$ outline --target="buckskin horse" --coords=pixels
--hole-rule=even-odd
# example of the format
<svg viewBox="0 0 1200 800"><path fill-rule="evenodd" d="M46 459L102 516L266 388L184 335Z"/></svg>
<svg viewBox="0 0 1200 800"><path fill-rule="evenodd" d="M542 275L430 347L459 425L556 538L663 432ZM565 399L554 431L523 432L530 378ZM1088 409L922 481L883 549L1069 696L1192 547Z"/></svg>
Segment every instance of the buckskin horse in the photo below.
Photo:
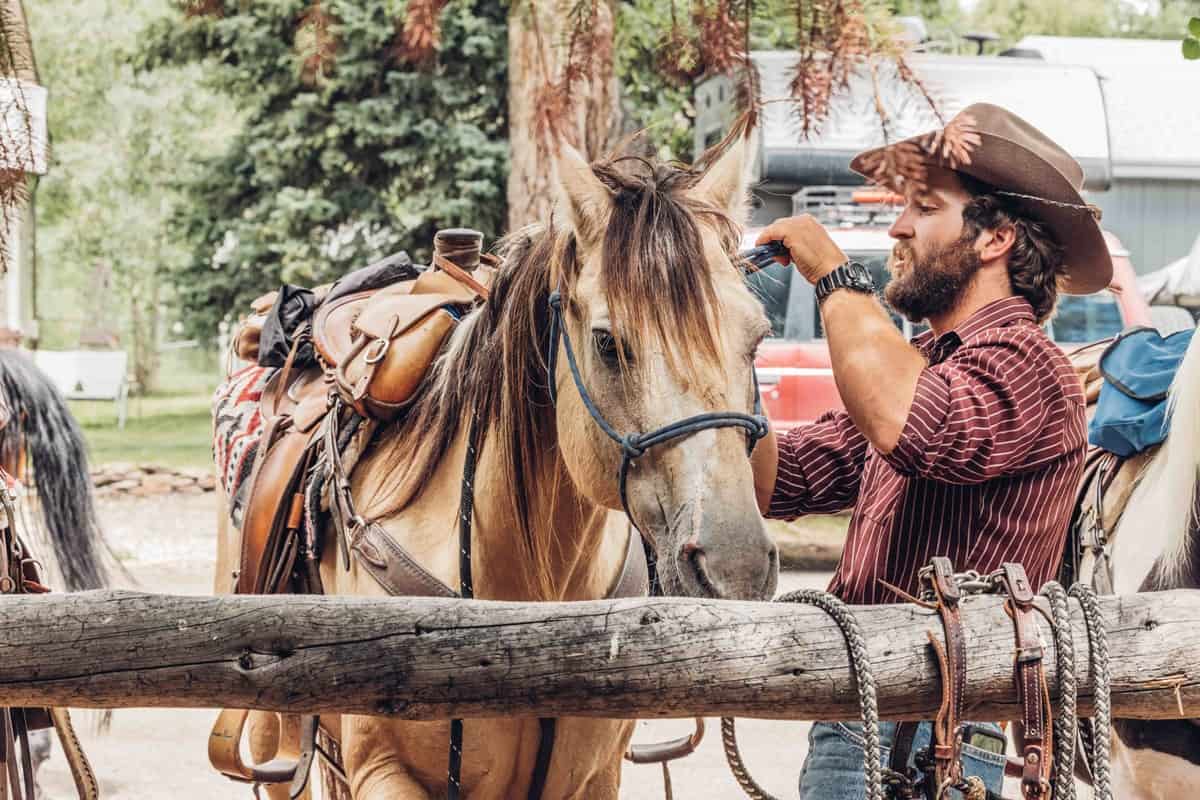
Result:
<svg viewBox="0 0 1200 800"><path fill-rule="evenodd" d="M519 601L605 598L621 580L637 532L608 522L613 511L624 510L655 550L657 576L666 594L749 599L770 597L778 575L777 551L762 522L750 456L754 441L769 433L759 408L753 365L757 344L771 329L760 304L747 288L735 250L746 207L748 139L733 137L700 168L689 169L632 158L610 158L592 166L565 144L555 158L561 199L553 221L514 233L500 243L488 299L458 322L400 420L381 427L351 475L352 497L361 516L377 522L432 577L449 588L460 586L460 505L468 463L474 469L473 524L467 537L474 597ZM478 719L462 723L461 793L469 798L615 798L634 720L557 719L550 752L544 753L544 719ZM350 792L356 800L412 800L451 795L446 757L453 724L345 715L321 720L321 731L337 741ZM325 531L319 577L327 594L385 595L359 559L341 568L333 533ZM295 722L255 714L249 739L256 763L299 752ZM238 562L239 535L222 508L217 591L229 591ZM268 786L273 797L287 797L286 785Z"/></svg>
<svg viewBox="0 0 1200 800"><path fill-rule="evenodd" d="M1078 578L1089 581L1099 590L1121 595L1147 591L1200 588L1200 519L1197 515L1197 478L1200 473L1200 335L1192 340L1172 382L1169 394L1170 432L1163 443L1120 462L1102 453L1093 454L1102 470L1088 472L1081 495L1085 510L1077 530L1085 545ZM1113 720L1112 773L1113 796L1128 800L1163 800L1193 796L1200 777L1200 727L1194 719L1171 720ZM1079 364L1085 370L1095 359L1097 348ZM1087 382L1093 385L1097 374L1093 367Z"/></svg>

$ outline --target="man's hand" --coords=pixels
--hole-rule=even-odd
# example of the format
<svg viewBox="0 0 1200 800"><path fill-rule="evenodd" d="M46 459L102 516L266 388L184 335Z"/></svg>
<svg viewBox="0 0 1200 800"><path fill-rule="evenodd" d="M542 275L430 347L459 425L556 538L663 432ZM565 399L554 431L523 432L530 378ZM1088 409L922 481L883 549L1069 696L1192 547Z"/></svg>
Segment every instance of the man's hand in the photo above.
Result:
<svg viewBox="0 0 1200 800"><path fill-rule="evenodd" d="M791 261L808 281L813 284L845 262L848 258L811 214L779 219L766 227L756 240L756 246L773 241L781 241L790 253ZM784 264L788 263L785 257L781 256L776 259Z"/></svg>

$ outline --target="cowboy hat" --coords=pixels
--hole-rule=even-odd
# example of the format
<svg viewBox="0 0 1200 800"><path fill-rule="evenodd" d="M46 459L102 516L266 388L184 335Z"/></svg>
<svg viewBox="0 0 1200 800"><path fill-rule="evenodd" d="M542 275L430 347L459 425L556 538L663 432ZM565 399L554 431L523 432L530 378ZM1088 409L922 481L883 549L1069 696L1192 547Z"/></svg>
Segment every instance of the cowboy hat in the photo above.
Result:
<svg viewBox="0 0 1200 800"><path fill-rule="evenodd" d="M880 180L878 168L888 147L922 152L926 161L978 179L1014 201L1023 213L1046 224L1063 250L1065 275L1060 288L1068 294L1088 294L1107 287L1111 282L1113 270L1111 258L1098 222L1100 210L1082 200L1079 190L1083 182L1083 169L1066 151L1026 121L1006 109L988 103L976 103L964 109L946 126L947 130L956 126L977 136L979 142L970 150L968 159L946 157L946 147L932 147L936 134L928 133L858 154L851 162L851 169L869 178Z"/></svg>

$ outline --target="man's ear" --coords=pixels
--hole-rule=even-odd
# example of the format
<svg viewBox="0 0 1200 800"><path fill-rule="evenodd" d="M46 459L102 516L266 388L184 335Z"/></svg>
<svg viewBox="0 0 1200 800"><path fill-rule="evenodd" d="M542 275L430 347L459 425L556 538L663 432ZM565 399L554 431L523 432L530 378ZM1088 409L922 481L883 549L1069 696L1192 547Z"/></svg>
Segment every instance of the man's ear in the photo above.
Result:
<svg viewBox="0 0 1200 800"><path fill-rule="evenodd" d="M599 180L582 154L567 142L560 142L554 159L556 180L560 200L559 207L563 213L562 222L575 233L580 242L587 247L596 245L606 230L611 210L612 192Z"/></svg>
<svg viewBox="0 0 1200 800"><path fill-rule="evenodd" d="M1003 224L993 229L984 229L977 238L980 260L985 263L991 262L1004 257L1010 252L1015 244L1016 232L1015 226L1011 224Z"/></svg>

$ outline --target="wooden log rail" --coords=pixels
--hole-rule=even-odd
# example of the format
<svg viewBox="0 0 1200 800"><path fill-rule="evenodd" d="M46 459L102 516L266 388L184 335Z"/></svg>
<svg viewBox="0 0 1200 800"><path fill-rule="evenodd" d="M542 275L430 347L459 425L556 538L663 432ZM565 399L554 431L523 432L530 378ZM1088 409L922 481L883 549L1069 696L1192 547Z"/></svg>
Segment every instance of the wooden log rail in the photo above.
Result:
<svg viewBox="0 0 1200 800"><path fill-rule="evenodd" d="M109 591L0 598L0 705L52 705L82 707L243 707L295 712L350 712L418 719L500 716L680 717L707 715L803 719L854 719L859 710L842 634L823 612L810 606L675 598L565 603L506 603L436 599L388 599L287 596L187 597ZM1101 604L1110 639L1114 716L1145 718L1200 717L1200 590L1103 598ZM941 632L932 612L908 605L855 608L869 644L884 719L931 718L939 702L939 681L925 631ZM1012 623L997 596L968 597L962 611L967 644L969 720L1014 718ZM1073 629L1079 664L1081 714L1090 710L1092 683L1084 623L1077 604L1072 601ZM1045 624L1046 658L1053 693L1057 685L1050 628Z"/></svg>

